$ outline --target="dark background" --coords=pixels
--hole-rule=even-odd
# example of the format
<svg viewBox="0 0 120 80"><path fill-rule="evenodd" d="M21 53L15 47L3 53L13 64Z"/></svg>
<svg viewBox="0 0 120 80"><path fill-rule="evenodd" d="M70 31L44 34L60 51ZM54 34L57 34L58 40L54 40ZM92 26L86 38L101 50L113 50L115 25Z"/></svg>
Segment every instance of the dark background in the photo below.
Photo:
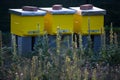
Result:
<svg viewBox="0 0 120 80"><path fill-rule="evenodd" d="M21 8L23 6L31 6L46 7L50 7L55 4L61 4L65 7L79 6L83 4L90 3L97 7L99 7L104 9L108 12L107 13L105 16L105 26L109 26L112 21L114 27L120 27L120 23L119 25L120 21L120 0L1 0L0 3L0 30L4 31L2 32L7 32L5 31L9 32L10 30L10 18L9 9L12 8Z"/></svg>

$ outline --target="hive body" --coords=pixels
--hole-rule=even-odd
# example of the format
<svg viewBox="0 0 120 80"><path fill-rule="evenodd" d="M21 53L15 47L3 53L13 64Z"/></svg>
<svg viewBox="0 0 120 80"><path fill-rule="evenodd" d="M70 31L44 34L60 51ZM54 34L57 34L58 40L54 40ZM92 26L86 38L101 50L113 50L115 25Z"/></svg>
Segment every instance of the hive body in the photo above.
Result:
<svg viewBox="0 0 120 80"><path fill-rule="evenodd" d="M52 10L52 8L40 8L40 9L48 11L47 12L47 14L46 14L44 19L45 23L45 29L48 33L48 34L52 35L56 35L57 31L57 27L61 28L60 29L60 32L63 34L71 34L73 31L73 15L75 12L75 10L72 10L64 8L60 10Z"/></svg>
<svg viewBox="0 0 120 80"><path fill-rule="evenodd" d="M90 16L82 16L78 14L75 14L74 17L75 17L74 20L74 31L75 33L79 33L83 35L88 35L89 31L90 28L90 34L101 34L101 29L103 29L104 23L104 16L100 15L98 15L92 16L94 15ZM90 25L89 23L90 21Z"/></svg>
<svg viewBox="0 0 120 80"><path fill-rule="evenodd" d="M87 10L80 10L80 8L78 7L70 7L73 9L77 10L77 12L78 13L74 14L74 31L75 33L79 33L83 35L88 35L89 33L95 35L103 33L103 32L100 31L104 31L101 29L104 29L103 25L104 27L104 14L106 13L105 10L99 8L93 7L93 9Z"/></svg>
<svg viewBox="0 0 120 80"><path fill-rule="evenodd" d="M73 32L73 15L61 15L63 14L59 15L51 15L49 12L45 17L45 30L49 33L47 34L56 35L57 31L57 27L60 27L61 32L63 32L63 34L71 34L69 33Z"/></svg>
<svg viewBox="0 0 120 80"><path fill-rule="evenodd" d="M31 52L33 49L35 42L33 38L33 37L35 38L39 35L43 35L44 33L44 16L46 13L45 11L37 10L28 11L29 7L27 7L27 11L25 8L25 10L21 9L11 9L9 10L11 14L10 13L11 19L11 34L15 34L14 35L16 38L16 42L12 42L15 43L17 43L15 44L18 45L13 47L17 47L18 54L21 55L27 55L27 53Z"/></svg>
<svg viewBox="0 0 120 80"><path fill-rule="evenodd" d="M102 9L96 7L92 7L92 5L84 5L80 8L81 7L69 7L72 9L76 10L77 12L78 13L74 14L74 32L78 34L76 35L81 34L82 36L83 44L84 48L88 48L89 44L88 45L89 39L88 37L92 38L91 39L92 44L90 45L93 47L91 47L95 53L99 53L97 52L100 51L101 47L101 34L105 33L104 32L104 16L106 13L106 11Z"/></svg>
<svg viewBox="0 0 120 80"><path fill-rule="evenodd" d="M35 36L39 34L40 32L41 36L44 32L44 16L42 15L45 15L45 11L23 11L20 9L12 9L10 10L11 12L11 33L19 36Z"/></svg>

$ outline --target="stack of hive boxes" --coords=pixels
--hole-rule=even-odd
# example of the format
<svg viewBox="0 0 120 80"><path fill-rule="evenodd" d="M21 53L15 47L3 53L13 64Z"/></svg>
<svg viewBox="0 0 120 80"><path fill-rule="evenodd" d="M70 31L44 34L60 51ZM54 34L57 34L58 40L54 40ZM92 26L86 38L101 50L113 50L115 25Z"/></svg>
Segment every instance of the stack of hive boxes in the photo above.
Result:
<svg viewBox="0 0 120 80"><path fill-rule="evenodd" d="M56 42L57 29L59 26L59 31L61 35L62 38L68 37L69 41L70 44L72 39L71 35L73 32L73 16L76 11L77 10L74 10L62 7L62 5L53 5L52 7L42 8L39 9L47 11L47 14L46 14L44 19L45 23L45 29L49 35L48 38L49 36L49 40L50 46L54 46L53 45L55 46ZM67 43L66 41L65 43Z"/></svg>
<svg viewBox="0 0 120 80"><path fill-rule="evenodd" d="M81 34L84 47L86 47L86 46L88 42L88 35L91 36L93 43L93 49L97 51L98 50L100 50L101 38L101 34L103 33L104 25L104 16L106 13L106 11L102 9L95 7L90 4L86 4L88 5L82 5L79 7L70 7L69 9L67 8L62 7L62 5L53 5L52 7L42 8L27 6L25 6L21 9L11 9L9 10L11 14L11 32L15 37L16 35L16 43L18 47L17 46L19 54L24 54L29 52L33 50L32 49L38 38L38 36L40 36L44 35L45 30L46 31L48 35L49 45L49 47L56 47L56 37L58 29L59 27L60 36L61 34L62 38L67 37L69 37L70 45L72 39L71 34L74 33L78 35L79 34ZM64 42L65 46L68 45L66 41L65 44Z"/></svg>
<svg viewBox="0 0 120 80"><path fill-rule="evenodd" d="M17 40L16 41L17 46L19 54L23 54L27 53L31 51L34 45L33 44L37 41L37 37L39 34L39 36L44 34L44 31L47 31L48 36L49 40L49 46L51 47L55 46L56 48L56 41L57 29L59 25L60 32L64 37L68 36L71 41L71 38L73 38L69 35L73 33L73 14L77 11L65 8L64 7L63 9L61 5L53 5L53 7L46 8L42 8L36 9L36 7L26 6L21 9L11 9L9 10L11 14L11 33L15 35Z"/></svg>
<svg viewBox="0 0 120 80"><path fill-rule="evenodd" d="M11 14L11 32L15 37L16 35L16 42L19 54L23 54L28 53L32 50L33 43L32 45L32 38L33 36L42 35L44 34L44 15L47 13L44 11L38 10L37 7L25 6L21 9L9 9L9 10Z"/></svg>
<svg viewBox="0 0 120 80"><path fill-rule="evenodd" d="M82 37L84 47L85 46L86 46L88 42L88 40L87 36L90 35L93 42L93 47L94 51L96 51L100 50L101 44L101 34L103 34L104 26L104 16L106 13L107 12L103 9L98 8L93 6L94 5L88 4L84 5L79 6L81 7L69 7L72 9L76 10L77 12L78 13L74 14L74 32L78 34L80 34L84 37Z"/></svg>

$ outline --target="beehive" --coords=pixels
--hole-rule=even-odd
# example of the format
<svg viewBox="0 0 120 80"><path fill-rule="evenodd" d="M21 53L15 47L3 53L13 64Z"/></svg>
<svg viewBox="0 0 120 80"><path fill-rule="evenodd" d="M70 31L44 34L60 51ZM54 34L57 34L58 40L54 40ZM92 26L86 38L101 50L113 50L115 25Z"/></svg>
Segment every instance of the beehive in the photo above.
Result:
<svg viewBox="0 0 120 80"><path fill-rule="evenodd" d="M34 36L40 34L41 36L44 32L44 15L47 13L44 11L39 10L35 11L27 11L20 9L11 9L9 10L11 14L10 13L11 17L11 33L19 36Z"/></svg>
<svg viewBox="0 0 120 80"><path fill-rule="evenodd" d="M104 27L103 28L104 24L104 16L106 13L107 12L103 9L98 8L93 6L93 8L91 9L87 9L81 10L80 7L70 7L70 8L78 11L76 12L78 13L74 14L74 31L75 33L79 33L83 35L88 35L89 33L95 35L97 35L102 33L104 32L101 32Z"/></svg>
<svg viewBox="0 0 120 80"><path fill-rule="evenodd" d="M48 33L48 34L52 35L56 35L57 31L57 27L61 28L60 29L60 32L63 34L71 34L73 31L73 14L77 11L69 9L65 8L64 8L57 10L52 9L52 7L48 7L50 8L39 8L48 12L46 13L48 14L46 14L44 19L45 23L45 29Z"/></svg>

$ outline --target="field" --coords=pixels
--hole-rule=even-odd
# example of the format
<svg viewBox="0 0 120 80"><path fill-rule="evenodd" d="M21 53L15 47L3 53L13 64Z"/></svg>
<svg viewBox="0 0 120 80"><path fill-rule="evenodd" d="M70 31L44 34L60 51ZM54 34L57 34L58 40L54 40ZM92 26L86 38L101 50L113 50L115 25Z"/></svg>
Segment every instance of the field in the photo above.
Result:
<svg viewBox="0 0 120 80"><path fill-rule="evenodd" d="M72 40L72 46L69 46L69 45L66 47L62 45L61 36L58 32L56 42L57 47L55 48L50 48L48 45L48 39L47 35L44 35L44 43L43 41L42 43L40 38L37 43L34 47L34 50L30 53L27 55L23 56L17 55L17 49L16 49L12 47L8 47L8 46L10 42L7 42L5 38L10 38L7 34L6 37L0 38L0 80L120 80L120 41L120 35L119 31L116 30L111 28L111 29L104 31L107 33L102 35L101 34L102 42L102 47L100 51L96 55L93 51L91 45L91 41L90 36L88 42L89 44L87 48L83 48L82 41L82 39L81 38L79 40L79 46L81 47L77 47L77 43L75 39L74 43ZM63 40L64 41L68 39ZM79 37L81 36L80 34ZM7 43L7 47L6 45Z"/></svg>

